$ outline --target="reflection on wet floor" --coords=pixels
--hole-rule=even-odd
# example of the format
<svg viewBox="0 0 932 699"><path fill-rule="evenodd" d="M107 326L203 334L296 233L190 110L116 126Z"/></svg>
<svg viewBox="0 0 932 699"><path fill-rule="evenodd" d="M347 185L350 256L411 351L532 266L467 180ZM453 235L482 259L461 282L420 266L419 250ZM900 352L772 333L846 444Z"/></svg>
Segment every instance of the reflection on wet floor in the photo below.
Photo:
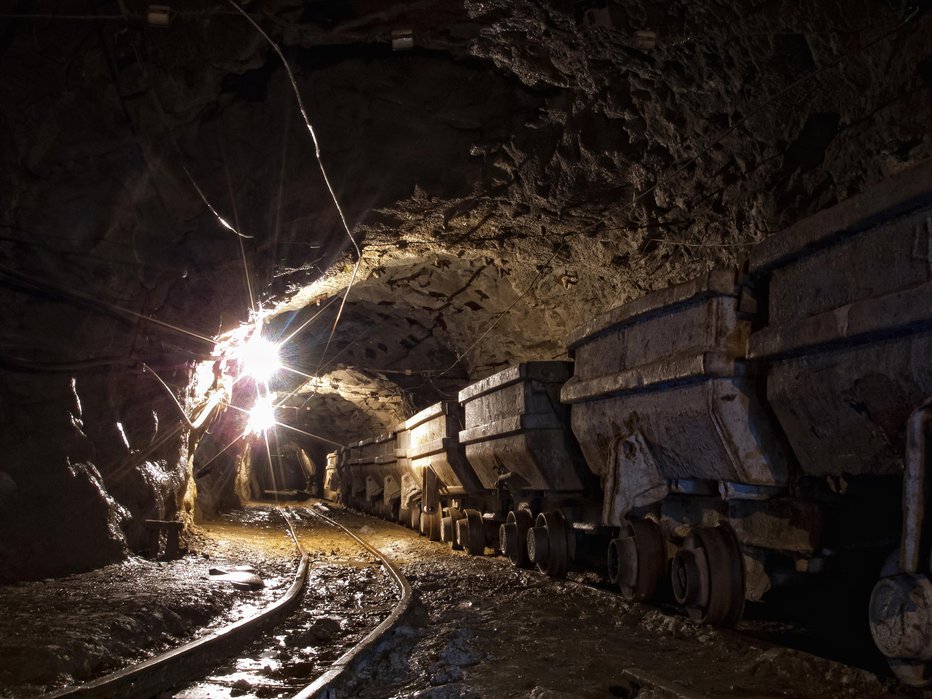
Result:
<svg viewBox="0 0 932 699"><path fill-rule="evenodd" d="M5 586L0 594L0 695L12 697L40 694L50 689L97 677L175 646L194 635L231 623L266 605L291 581L283 574L291 562L278 559L258 562L270 574L262 591L246 591L210 581L207 571L210 562L200 557L191 557L165 565L137 558L90 573L65 578Z"/></svg>
<svg viewBox="0 0 932 699"><path fill-rule="evenodd" d="M192 541L193 552L175 561L152 561L136 557L92 572L55 579L19 583L0 587L0 697L32 696L105 675L248 616L278 598L291 585L298 558L279 513L267 507L262 510L247 510L206 525ZM261 589L238 589L209 575L210 568L229 568L250 564L264 580Z"/></svg>
<svg viewBox="0 0 932 699"><path fill-rule="evenodd" d="M203 680L177 691L175 696L185 699L199 699L242 696L271 697L291 696L308 684L387 616L397 601L398 593L390 577L383 571L379 562L355 542L319 520L305 517L295 524L296 533L312 559L303 599L299 608L271 633L259 639Z"/></svg>
<svg viewBox="0 0 932 699"><path fill-rule="evenodd" d="M332 514L400 564L415 591L415 606L380 648L382 652L339 689L341 695L367 697L462 696L573 697L636 696L640 682L663 682L673 691L708 697L915 697L921 695L871 673L737 634L696 625L670 611L626 603L618 597L571 581L556 581L515 567L499 556L472 557L427 540L397 525L337 510ZM0 600L0 696L33 696L76 679L94 677L241 617L277 599L291 583L297 559L277 511L262 507L207 525L197 554L165 564L136 559L86 575L5 587ZM341 533L307 516L296 527L313 558L301 613L219 668L209 680L178 691L180 697L284 696L304 686L391 612L397 598L395 586L374 559ZM242 590L210 580L209 568L229 569L237 565L253 565L266 584L259 590Z"/></svg>

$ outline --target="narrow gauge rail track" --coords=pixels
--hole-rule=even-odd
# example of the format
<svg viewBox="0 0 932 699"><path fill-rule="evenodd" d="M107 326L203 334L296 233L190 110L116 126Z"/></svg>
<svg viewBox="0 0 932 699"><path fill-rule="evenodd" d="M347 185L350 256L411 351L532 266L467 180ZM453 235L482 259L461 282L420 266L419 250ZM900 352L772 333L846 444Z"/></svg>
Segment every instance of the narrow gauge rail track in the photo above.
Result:
<svg viewBox="0 0 932 699"><path fill-rule="evenodd" d="M395 565L375 548L341 524L309 507L281 510L290 534L301 556L293 583L279 600L230 625L147 660L101 678L52 693L48 697L148 697L169 692L178 697L233 696L247 692L264 697L299 696L305 699L321 695L351 667L356 659L396 625L411 605L411 587ZM308 550L302 542L309 541L321 524L346 535L356 550L353 556L333 559L334 549L328 555Z"/></svg>

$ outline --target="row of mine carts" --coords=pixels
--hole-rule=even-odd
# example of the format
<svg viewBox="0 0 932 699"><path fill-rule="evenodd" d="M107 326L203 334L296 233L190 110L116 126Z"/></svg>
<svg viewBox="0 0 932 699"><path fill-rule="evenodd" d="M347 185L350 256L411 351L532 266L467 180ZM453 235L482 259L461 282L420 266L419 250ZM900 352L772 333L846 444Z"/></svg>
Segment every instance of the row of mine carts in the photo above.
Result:
<svg viewBox="0 0 932 699"><path fill-rule="evenodd" d="M932 163L924 163L756 245L741 272L715 270L689 282L649 294L584 323L569 334L568 349L574 360L521 363L464 388L456 401L439 403L411 417L393 432L353 444L330 456L324 490L350 507L392 519L475 555L497 549L515 564L558 577L575 568L602 567L627 598L644 602L665 586L698 622L729 626L741 617L746 600L759 601L768 591L803 577L839 570L854 562L886 558L866 610L875 642L904 682L925 684L932 655L932 586L930 582L929 453L927 447L932 397Z"/></svg>

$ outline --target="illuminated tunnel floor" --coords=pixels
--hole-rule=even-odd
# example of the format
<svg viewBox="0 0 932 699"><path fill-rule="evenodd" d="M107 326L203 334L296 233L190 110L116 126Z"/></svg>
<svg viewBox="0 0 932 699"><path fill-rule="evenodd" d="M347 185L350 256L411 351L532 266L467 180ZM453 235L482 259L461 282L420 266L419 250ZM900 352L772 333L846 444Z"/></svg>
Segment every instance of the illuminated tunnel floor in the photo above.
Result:
<svg viewBox="0 0 932 699"><path fill-rule="evenodd" d="M688 697L872 697L921 695L866 671L731 632L695 626L683 618L650 607L627 604L618 597L569 581L554 581L532 572L516 569L504 557L470 557L394 524L336 509L335 517L399 563L415 591L414 608L340 691L342 695L368 697L458 696L573 697L638 696L638 684L656 684ZM101 675L223 625L278 597L290 583L298 559L274 508L263 505L205 525L192 553L177 561L160 563L136 559L91 573L61 579L11 585L0 589L0 696L29 696ZM210 579L208 569L253 564L266 583L261 591L239 590ZM302 537L302 542L333 562L347 561L356 555L336 532L322 532L319 538ZM247 682L231 695L265 696Z"/></svg>
<svg viewBox="0 0 932 699"><path fill-rule="evenodd" d="M158 562L136 557L89 573L40 581L19 583L0 587L0 696L18 697L34 695L100 676L159 653L232 622L278 598L291 585L298 558L280 515L265 508L241 512L200 528L191 545L193 552L175 561ZM209 575L211 569L227 570L238 565L253 565L265 582L261 590L240 590Z"/></svg>

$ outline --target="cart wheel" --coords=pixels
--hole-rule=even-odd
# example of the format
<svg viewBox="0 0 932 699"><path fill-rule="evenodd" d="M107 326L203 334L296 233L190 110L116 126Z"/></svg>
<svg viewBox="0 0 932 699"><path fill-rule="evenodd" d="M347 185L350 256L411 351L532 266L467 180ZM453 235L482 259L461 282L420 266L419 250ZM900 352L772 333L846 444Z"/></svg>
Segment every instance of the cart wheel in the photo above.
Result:
<svg viewBox="0 0 932 699"><path fill-rule="evenodd" d="M559 510L538 514L534 526L527 532L527 551L530 561L534 563L540 572L554 578L561 578L565 576L569 568L569 528L563 515Z"/></svg>
<svg viewBox="0 0 932 699"><path fill-rule="evenodd" d="M467 552L471 555L484 555L486 544L485 524L480 511L472 509L466 509L463 513L466 517L460 521L464 524L460 527L461 537L460 543ZM465 537L461 536L465 533Z"/></svg>
<svg viewBox="0 0 932 699"><path fill-rule="evenodd" d="M447 509L447 513L440 521L440 540L448 543L453 550L458 551L461 547L456 535L456 523L464 517L457 507L451 507Z"/></svg>
<svg viewBox="0 0 932 699"><path fill-rule="evenodd" d="M422 525L425 530L425 536L431 541L441 541L441 514L438 506L433 511L422 513Z"/></svg>
<svg viewBox="0 0 932 699"><path fill-rule="evenodd" d="M610 542L608 550L608 569L611 582L618 585L622 595L627 600L639 602L648 601L654 597L661 577L665 571L667 561L665 541L659 525L651 519L629 520L622 529L618 537Z"/></svg>
<svg viewBox="0 0 932 699"><path fill-rule="evenodd" d="M509 511L505 524L500 525L499 532L499 549L515 566L523 568L530 568L532 564L528 555L527 534L534 524L534 518L530 511L523 509Z"/></svg>
<svg viewBox="0 0 932 699"><path fill-rule="evenodd" d="M671 580L676 601L685 606L689 617L699 623L721 626L733 626L740 620L744 607L744 567L742 554L736 536L726 524L713 527L696 527L689 532L680 550L673 559L671 570Z"/></svg>

